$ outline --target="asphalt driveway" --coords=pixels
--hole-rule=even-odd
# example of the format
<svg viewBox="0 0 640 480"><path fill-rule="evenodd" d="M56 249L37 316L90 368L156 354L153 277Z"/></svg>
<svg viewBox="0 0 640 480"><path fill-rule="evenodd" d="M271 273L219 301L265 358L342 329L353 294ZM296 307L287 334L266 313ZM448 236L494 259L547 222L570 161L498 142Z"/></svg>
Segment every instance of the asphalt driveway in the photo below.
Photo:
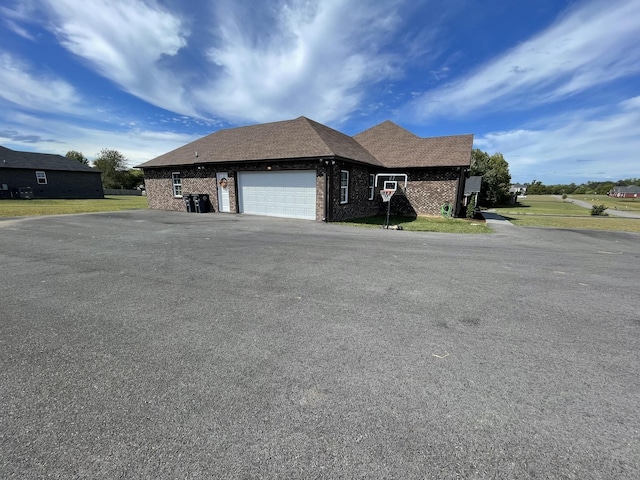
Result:
<svg viewBox="0 0 640 480"><path fill-rule="evenodd" d="M640 322L637 282L640 277L640 234L620 233L506 227L492 235L451 235L363 229L309 222L234 215L139 211L0 221L0 478L126 478L519 478L640 479Z"/></svg>

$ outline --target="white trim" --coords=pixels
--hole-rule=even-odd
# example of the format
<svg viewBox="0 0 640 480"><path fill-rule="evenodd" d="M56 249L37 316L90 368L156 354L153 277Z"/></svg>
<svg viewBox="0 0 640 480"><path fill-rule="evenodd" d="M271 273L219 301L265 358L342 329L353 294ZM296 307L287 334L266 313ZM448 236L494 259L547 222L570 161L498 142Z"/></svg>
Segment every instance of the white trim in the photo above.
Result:
<svg viewBox="0 0 640 480"><path fill-rule="evenodd" d="M347 170L341 170L340 173L340 204L347 204L349 200L349 171ZM342 185L342 174L346 172L346 185ZM344 201L343 199L344 196Z"/></svg>
<svg viewBox="0 0 640 480"><path fill-rule="evenodd" d="M172 192L174 197L177 198L181 198L183 197L182 192L182 182L181 173L179 172L172 172ZM175 182L177 178L178 182ZM178 192L179 189L179 194Z"/></svg>
<svg viewBox="0 0 640 480"><path fill-rule="evenodd" d="M41 185L45 185L48 183L46 175L46 172L42 171L36 171L35 174L37 182L37 184ZM44 180L42 183L41 180Z"/></svg>

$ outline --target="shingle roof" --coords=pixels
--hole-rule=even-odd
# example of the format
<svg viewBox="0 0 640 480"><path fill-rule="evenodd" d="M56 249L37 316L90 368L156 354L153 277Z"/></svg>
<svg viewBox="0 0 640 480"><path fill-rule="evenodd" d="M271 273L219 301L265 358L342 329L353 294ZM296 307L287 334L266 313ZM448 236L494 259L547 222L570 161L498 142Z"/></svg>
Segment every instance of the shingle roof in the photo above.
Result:
<svg viewBox="0 0 640 480"><path fill-rule="evenodd" d="M56 154L51 154L16 151L0 146L0 168L30 169L37 170L83 171L98 173L99 170L81 163Z"/></svg>
<svg viewBox="0 0 640 480"><path fill-rule="evenodd" d="M141 168L163 166L260 160L269 160L337 156L379 166L378 160L352 138L328 127L303 117L297 119L221 130L139 165Z"/></svg>
<svg viewBox="0 0 640 480"><path fill-rule="evenodd" d="M451 166L469 166L470 162L473 140L473 134L428 138L422 138L415 135L390 121L386 121L352 137L388 168L396 167L401 168Z"/></svg>
<svg viewBox="0 0 640 480"><path fill-rule="evenodd" d="M466 135L432 138L420 138L390 121L385 122L352 137L302 116L296 119L221 130L148 161L138 166L144 168L212 163L310 158L317 157L339 157L380 167L407 167L468 166L470 162L473 135Z"/></svg>

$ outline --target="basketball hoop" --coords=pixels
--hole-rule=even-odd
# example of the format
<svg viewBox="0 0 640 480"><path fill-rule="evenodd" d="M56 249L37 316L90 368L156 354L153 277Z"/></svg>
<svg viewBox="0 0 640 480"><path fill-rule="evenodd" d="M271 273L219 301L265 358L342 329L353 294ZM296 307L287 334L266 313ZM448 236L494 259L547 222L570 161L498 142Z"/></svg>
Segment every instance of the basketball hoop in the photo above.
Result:
<svg viewBox="0 0 640 480"><path fill-rule="evenodd" d="M383 202L389 202L391 197L392 197L395 192L395 190L389 189L384 189L379 191L382 198Z"/></svg>

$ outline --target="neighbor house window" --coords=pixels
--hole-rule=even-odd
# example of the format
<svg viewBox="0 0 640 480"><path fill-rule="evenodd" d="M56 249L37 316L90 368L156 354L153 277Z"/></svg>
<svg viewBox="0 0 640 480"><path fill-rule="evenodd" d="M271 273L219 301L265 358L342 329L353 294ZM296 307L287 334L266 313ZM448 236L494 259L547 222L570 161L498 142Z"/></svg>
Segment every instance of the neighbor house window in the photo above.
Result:
<svg viewBox="0 0 640 480"><path fill-rule="evenodd" d="M348 202L349 178L349 172L346 170L341 170L340 175L340 204L344 204Z"/></svg>
<svg viewBox="0 0 640 480"><path fill-rule="evenodd" d="M39 184L47 185L47 180L46 173L43 171L36 171L35 173L38 185Z"/></svg>
<svg viewBox="0 0 640 480"><path fill-rule="evenodd" d="M375 196L375 187L374 183L375 181L375 175L370 173L369 178L369 200L373 200Z"/></svg>
<svg viewBox="0 0 640 480"><path fill-rule="evenodd" d="M173 195L176 197L181 197L182 195L182 190L181 177L179 172L173 172L172 175Z"/></svg>

